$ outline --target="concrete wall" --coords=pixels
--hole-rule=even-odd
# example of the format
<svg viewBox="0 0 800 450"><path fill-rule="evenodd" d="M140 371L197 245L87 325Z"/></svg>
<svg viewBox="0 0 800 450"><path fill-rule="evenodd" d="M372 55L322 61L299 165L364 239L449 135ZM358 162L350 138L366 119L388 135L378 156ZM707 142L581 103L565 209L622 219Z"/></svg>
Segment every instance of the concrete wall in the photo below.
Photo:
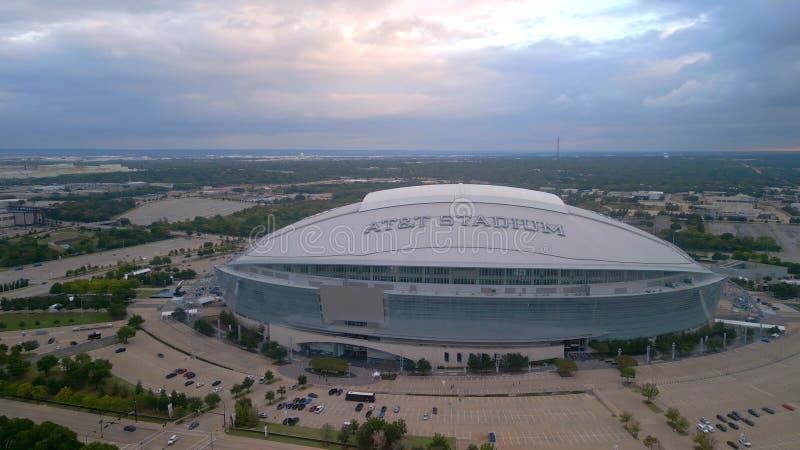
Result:
<svg viewBox="0 0 800 450"><path fill-rule="evenodd" d="M372 341L320 334L293 329L285 326L271 324L268 328L271 339L287 347L292 346L295 351L299 351L301 343L330 342L354 345L370 348L414 360L425 358L435 367L442 365L447 367L466 366L467 360L470 353L486 353L490 355L517 352L527 356L531 361L562 357L564 353L564 348L562 344L525 347L475 347L460 345L451 346L414 344L379 341ZM449 353L450 361L445 363L444 356L445 351ZM457 363L457 353L462 353L462 363Z"/></svg>

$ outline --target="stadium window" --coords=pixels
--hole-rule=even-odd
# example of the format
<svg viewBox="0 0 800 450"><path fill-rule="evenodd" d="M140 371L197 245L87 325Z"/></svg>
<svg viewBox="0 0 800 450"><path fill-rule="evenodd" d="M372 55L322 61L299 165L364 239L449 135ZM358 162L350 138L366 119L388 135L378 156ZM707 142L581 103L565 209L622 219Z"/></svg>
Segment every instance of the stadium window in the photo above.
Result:
<svg viewBox="0 0 800 450"><path fill-rule="evenodd" d="M460 363L462 362L462 353L458 352L456 356L457 356L457 362Z"/></svg>
<svg viewBox="0 0 800 450"><path fill-rule="evenodd" d="M445 362L449 362L449 352L444 352L444 360Z"/></svg>

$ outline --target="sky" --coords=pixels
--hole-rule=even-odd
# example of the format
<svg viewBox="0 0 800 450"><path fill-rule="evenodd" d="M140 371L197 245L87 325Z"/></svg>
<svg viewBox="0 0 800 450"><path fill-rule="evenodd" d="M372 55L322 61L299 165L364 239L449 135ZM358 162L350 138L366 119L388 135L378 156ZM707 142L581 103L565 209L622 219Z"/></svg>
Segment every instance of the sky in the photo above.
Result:
<svg viewBox="0 0 800 450"><path fill-rule="evenodd" d="M560 135L563 151L657 151L800 150L800 2L794 1L489 1L294 0L290 1L78 0L3 0L0 4L0 149L318 149L510 150L550 151Z"/></svg>

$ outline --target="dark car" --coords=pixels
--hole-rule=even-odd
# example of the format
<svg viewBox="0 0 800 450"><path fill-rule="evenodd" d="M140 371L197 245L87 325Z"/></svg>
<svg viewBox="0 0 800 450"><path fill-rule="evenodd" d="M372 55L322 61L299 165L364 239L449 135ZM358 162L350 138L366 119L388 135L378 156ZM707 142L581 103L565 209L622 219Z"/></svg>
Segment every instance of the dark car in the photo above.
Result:
<svg viewBox="0 0 800 450"><path fill-rule="evenodd" d="M287 418L282 421L283 425L293 426L299 423L299 417L295 417L293 418Z"/></svg>
<svg viewBox="0 0 800 450"><path fill-rule="evenodd" d="M304 410L306 406L307 405L303 403L300 403L299 405L298 403L297 410Z"/></svg>
<svg viewBox="0 0 800 450"><path fill-rule="evenodd" d="M183 384L188 387L189 386L193 384L194 384L194 382L190 380L188 380Z"/></svg>
<svg viewBox="0 0 800 450"><path fill-rule="evenodd" d="M738 444L732 441L727 441L726 444L730 447L734 449L739 449L740 447Z"/></svg>
<svg viewBox="0 0 800 450"><path fill-rule="evenodd" d="M731 411L732 418L737 421L742 419L742 416L736 411Z"/></svg>
<svg viewBox="0 0 800 450"><path fill-rule="evenodd" d="M128 425L124 427L124 431L128 432L132 432L136 431L136 427L132 425Z"/></svg>
<svg viewBox="0 0 800 450"><path fill-rule="evenodd" d="M764 407L761 409L769 414L775 414L775 411L772 409L768 407Z"/></svg>
<svg viewBox="0 0 800 450"><path fill-rule="evenodd" d="M739 427L736 423L732 422L728 422L728 426L732 429L735 430L739 430Z"/></svg>
<svg viewBox="0 0 800 450"><path fill-rule="evenodd" d="M193 372L187 372L187 373L183 375L188 379L192 379L197 375Z"/></svg>
<svg viewBox="0 0 800 450"><path fill-rule="evenodd" d="M285 405L286 407L285 403L282 402L278 404L277 407L278 410L284 409Z"/></svg>
<svg viewBox="0 0 800 450"><path fill-rule="evenodd" d="M79 344L75 341L70 341L70 345L73 346L75 346Z"/></svg>
<svg viewBox="0 0 800 450"><path fill-rule="evenodd" d="M367 418L371 417L373 412L372 410L368 410L365 416Z"/></svg>
<svg viewBox="0 0 800 450"><path fill-rule="evenodd" d="M197 421L193 421L188 425L188 429L191 430L192 430L198 427L199 426L199 422Z"/></svg>
<svg viewBox="0 0 800 450"><path fill-rule="evenodd" d="M221 384L221 380L215 380L212 384L212 386L217 386Z"/></svg>
<svg viewBox="0 0 800 450"><path fill-rule="evenodd" d="M336 394L337 390L336 388L333 388L328 391L328 395L331 396Z"/></svg>
<svg viewBox="0 0 800 450"><path fill-rule="evenodd" d="M123 348L117 348L115 351L115 353L120 354L118 353L122 353L126 351L126 348L122 347Z"/></svg>
<svg viewBox="0 0 800 450"><path fill-rule="evenodd" d="M318 394L314 393L310 393L306 395L308 396L306 397L313 398L318 398Z"/></svg>
<svg viewBox="0 0 800 450"><path fill-rule="evenodd" d="M163 358L166 356L162 353L157 353L157 357L159 358Z"/></svg>
<svg viewBox="0 0 800 450"><path fill-rule="evenodd" d="M717 427L720 431L725 432L727 431L727 427L725 427L725 425L719 423L717 424L716 425L716 429Z"/></svg>
<svg viewBox="0 0 800 450"><path fill-rule="evenodd" d="M380 410L380 412L381 412L385 413L387 409L387 406L382 406Z"/></svg>
<svg viewBox="0 0 800 450"><path fill-rule="evenodd" d="M49 344L53 344L55 342L55 338L52 337L48 339L47 343Z"/></svg>
<svg viewBox="0 0 800 450"><path fill-rule="evenodd" d="M343 392L343 389L337 389L336 394L337 396L341 396Z"/></svg>
<svg viewBox="0 0 800 450"><path fill-rule="evenodd" d="M186 373L187 369L181 368L176 368L174 372L178 374Z"/></svg>
<svg viewBox="0 0 800 450"><path fill-rule="evenodd" d="M756 410L752 408L751 408L747 410L749 414L750 414L755 417L760 417L760 416Z"/></svg>
<svg viewBox="0 0 800 450"><path fill-rule="evenodd" d="M359 412L364 409L364 404L362 403L358 403L355 408L356 413L357 412Z"/></svg>
<svg viewBox="0 0 800 450"><path fill-rule="evenodd" d="M170 379L175 377L178 375L174 372L170 372L172 373L167 374L165 378Z"/></svg>
<svg viewBox="0 0 800 450"><path fill-rule="evenodd" d="M724 423L725 422L727 422L727 418L726 420L725 417L720 414L717 414L716 417L718 420Z"/></svg>
<svg viewBox="0 0 800 450"><path fill-rule="evenodd" d="M743 422L752 427L756 426L755 425L753 421L748 418L743 417L742 420Z"/></svg>

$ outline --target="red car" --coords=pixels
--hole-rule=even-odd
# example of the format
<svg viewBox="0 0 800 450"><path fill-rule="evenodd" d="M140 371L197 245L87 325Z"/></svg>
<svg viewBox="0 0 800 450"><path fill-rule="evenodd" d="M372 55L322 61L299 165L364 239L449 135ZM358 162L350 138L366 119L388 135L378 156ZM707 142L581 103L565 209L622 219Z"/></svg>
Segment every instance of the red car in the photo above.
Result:
<svg viewBox="0 0 800 450"><path fill-rule="evenodd" d="M170 372L172 373L168 373L165 378L168 379L170 379L178 375L174 372Z"/></svg>

